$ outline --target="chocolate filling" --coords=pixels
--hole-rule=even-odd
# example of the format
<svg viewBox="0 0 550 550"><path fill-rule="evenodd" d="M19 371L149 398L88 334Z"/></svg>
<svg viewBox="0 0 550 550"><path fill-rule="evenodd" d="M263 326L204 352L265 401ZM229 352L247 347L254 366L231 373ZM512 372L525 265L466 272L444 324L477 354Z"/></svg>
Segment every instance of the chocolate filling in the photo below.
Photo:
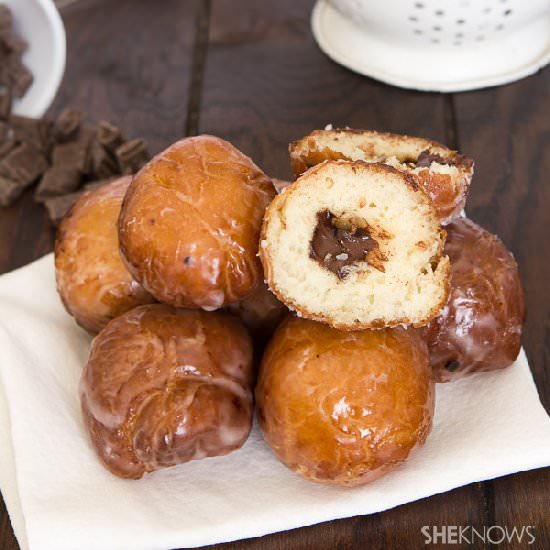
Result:
<svg viewBox="0 0 550 550"><path fill-rule="evenodd" d="M447 164L441 155L434 153L430 153L429 150L426 150L421 152L417 160L416 165L418 167L430 167L431 163L436 162L440 164Z"/></svg>
<svg viewBox="0 0 550 550"><path fill-rule="evenodd" d="M368 226L359 227L350 220L349 222L337 218L328 210L324 210L317 213L317 223L310 244L310 257L315 260L321 265L335 274L342 280L346 274L344 268L356 262L366 261L368 252L379 247L376 240L371 236Z"/></svg>

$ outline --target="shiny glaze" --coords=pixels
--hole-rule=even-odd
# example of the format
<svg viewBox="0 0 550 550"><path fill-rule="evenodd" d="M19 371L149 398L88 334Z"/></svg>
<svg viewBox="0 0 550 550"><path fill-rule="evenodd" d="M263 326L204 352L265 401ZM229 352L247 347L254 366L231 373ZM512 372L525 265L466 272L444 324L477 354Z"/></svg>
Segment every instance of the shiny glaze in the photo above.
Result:
<svg viewBox="0 0 550 550"><path fill-rule="evenodd" d="M451 263L451 293L442 313L426 328L430 352L430 359L437 382L445 382L455 380L473 372L493 370L507 367L517 358L521 344L521 335L525 312L523 292L516 262L499 239L465 217L446 226L447 238L444 251L449 255Z"/></svg>
<svg viewBox="0 0 550 550"><path fill-rule="evenodd" d="M343 485L358 485L374 480L402 463L416 447L423 444L431 429L434 404L434 388L430 371L426 344L415 330L391 329L343 332L316 322L290 317L280 326L268 347L263 359L256 394L259 421L266 440L281 461L292 470L313 481Z"/></svg>
<svg viewBox="0 0 550 550"><path fill-rule="evenodd" d="M81 380L81 401L84 418L93 445L101 461L113 474L126 478L139 478L146 472L205 457L227 454L243 445L250 431L252 419L252 343L244 327L228 314L174 309L165 305L156 304L139 307L114 320L94 339L89 359Z"/></svg>
<svg viewBox="0 0 550 550"><path fill-rule="evenodd" d="M55 259L57 289L67 310L81 326L92 332L98 332L112 319L136 306L153 302L154 298L132 277L120 258L117 228L117 222L124 196L131 181L131 175L114 181L83 195L72 208L59 227L56 240Z"/></svg>
<svg viewBox="0 0 550 550"><path fill-rule="evenodd" d="M135 176L125 199L119 222L121 252L131 272L158 300L179 307L189 307L213 310L238 301L256 288L262 278L261 266L257 257L260 227L265 208L276 193L270 180L252 161L226 141L210 136L199 136L179 141L157 156Z"/></svg>

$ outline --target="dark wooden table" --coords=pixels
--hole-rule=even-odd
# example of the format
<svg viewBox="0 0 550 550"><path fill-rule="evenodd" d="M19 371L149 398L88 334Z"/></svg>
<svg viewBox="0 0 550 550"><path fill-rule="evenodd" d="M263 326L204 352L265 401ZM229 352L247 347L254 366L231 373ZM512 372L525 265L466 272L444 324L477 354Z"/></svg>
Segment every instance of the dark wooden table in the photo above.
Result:
<svg viewBox="0 0 550 550"><path fill-rule="evenodd" d="M162 0L80 0L62 11L69 43L65 78L50 113L55 114L68 105L86 110L91 122L106 118L120 125L128 137L145 137L154 153L182 136L210 132L227 139L254 158L271 176L290 177L287 143L327 124L384 130L430 137L460 150L476 159L476 172L468 202L468 215L502 238L518 259L529 311L523 341L544 406L550 408L550 222L550 69L511 85L480 91L447 95L400 90L357 75L333 63L318 50L310 32L311 0ZM337 521L225 545L216 548L262 549L407 549L425 546L420 529L423 525L535 526L536 541L530 548L550 548L550 468L473 484L378 514ZM29 192L11 208L0 211L0 273L23 265L52 250L54 234L41 207L34 204ZM18 549L4 505L0 499L0 550Z"/></svg>

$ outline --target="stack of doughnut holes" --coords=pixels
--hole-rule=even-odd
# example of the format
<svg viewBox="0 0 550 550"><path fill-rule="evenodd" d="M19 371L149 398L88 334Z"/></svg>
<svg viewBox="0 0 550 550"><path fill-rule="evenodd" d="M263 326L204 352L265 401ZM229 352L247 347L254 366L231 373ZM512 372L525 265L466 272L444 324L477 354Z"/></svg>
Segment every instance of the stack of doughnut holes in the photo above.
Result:
<svg viewBox="0 0 550 550"><path fill-rule="evenodd" d="M243 447L250 433L254 411L266 442L284 465L308 480L347 487L367 483L397 468L424 444L432 428L436 382L451 382L476 373L511 366L519 353L524 312L523 294L515 260L498 238L461 215L473 172L473 161L432 141L387 133L330 129L314 132L289 146L295 182L271 179L249 158L225 140L207 134L183 139L161 152L136 173L83 194L61 222L55 243L56 286L66 310L82 328L95 335L80 384L81 409L91 444L102 464L114 475L130 479L196 459L224 455ZM398 251L409 281L419 280L415 311L384 309L381 293L402 283L392 253ZM313 309L290 296L293 284L309 284L317 271L325 286ZM344 316L334 315L334 296L354 291L358 319L347 325ZM407 254L411 229L391 222L412 215L423 224L423 245ZM298 275L282 272L275 263L286 254L305 266ZM287 232L288 250L275 250L274 229ZM297 204L308 192L315 197L301 216ZM384 211L384 185L392 199ZM339 202L328 203L333 184ZM364 288L374 297L369 301L360 298ZM359 207L350 194L360 194Z"/></svg>

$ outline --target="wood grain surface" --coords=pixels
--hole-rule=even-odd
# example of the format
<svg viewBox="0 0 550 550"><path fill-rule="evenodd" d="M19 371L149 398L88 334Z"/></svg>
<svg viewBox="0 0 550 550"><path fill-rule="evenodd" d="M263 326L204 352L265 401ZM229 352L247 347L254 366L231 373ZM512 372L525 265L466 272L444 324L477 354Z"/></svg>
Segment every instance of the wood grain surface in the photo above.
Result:
<svg viewBox="0 0 550 550"><path fill-rule="evenodd" d="M543 404L550 409L550 376L546 370L550 354L550 190L546 180L550 171L550 69L510 86L452 95L422 93L394 88L353 73L331 62L315 45L308 23L313 0L260 0L253 2L226 0L165 0L161 3L144 0L80 0L61 10L68 36L68 58L64 81L50 112L54 114L69 106L84 109L92 123L104 118L120 125L127 137L145 137L154 153L185 134L212 133L230 140L274 177L290 178L287 143L328 123L427 136L462 150L476 159L476 172L467 207L470 217L500 235L518 259L526 293L528 315L524 343ZM550 548L550 468L470 485L377 514L351 518L214 547L222 549L405 549L423 547L422 525L535 526L537 539L530 548ZM52 249L54 234L43 212L26 193L12 208L0 210L0 272L5 272L30 262ZM18 549L6 511L0 500L0 550ZM480 543L469 548L489 547Z"/></svg>

